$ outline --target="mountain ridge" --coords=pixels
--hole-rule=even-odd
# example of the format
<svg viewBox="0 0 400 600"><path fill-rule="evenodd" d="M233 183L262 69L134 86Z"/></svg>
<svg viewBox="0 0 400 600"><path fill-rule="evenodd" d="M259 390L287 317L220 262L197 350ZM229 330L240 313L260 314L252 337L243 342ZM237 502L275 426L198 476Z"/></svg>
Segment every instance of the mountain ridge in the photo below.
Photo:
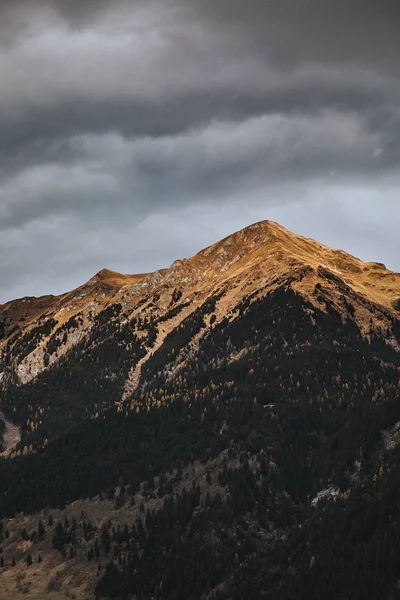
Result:
<svg viewBox="0 0 400 600"><path fill-rule="evenodd" d="M158 347L169 332L209 297L221 295L216 308L216 320L220 320L246 296L253 294L255 298L287 283L319 309L326 310L326 302L331 303L346 316L348 312L348 302L343 303L343 295L350 302L356 321L366 336L370 332L372 315L368 305L379 307L374 313L374 324L389 333L391 326L391 320L397 316L400 296L400 274L389 271L380 263L366 263L342 250L334 250L314 240L295 234L273 221L260 221L238 231L203 249L188 259L178 259L168 268L148 273L126 275L104 268L79 287L58 296L19 299L0 306L0 353L8 355L3 361L16 364L16 373L22 382L27 382L56 361L89 332L97 316L109 307L120 305L128 321L135 317L153 320L164 319L163 325L159 327L153 344ZM19 338L32 336L35 331L38 344L30 341L31 350L20 360L13 356L13 348ZM62 334L65 343L59 344L57 354L47 352L46 343ZM173 307L180 305L181 310L171 314ZM137 366L133 378L137 381ZM127 389L133 387L128 380Z"/></svg>
<svg viewBox="0 0 400 600"><path fill-rule="evenodd" d="M49 294L37 297L31 296L10 300L0 306L0 311L14 303L25 301L39 301L47 299L59 301L69 295L79 291L89 285L101 282L114 287L126 287L153 277L157 274L166 274L172 270L180 269L186 267L199 268L201 261L205 256L207 261L210 256L217 255L219 250L229 247L242 246L246 243L253 244L249 247L254 248L254 243L260 247L272 242L277 244L277 248L293 255L293 258L306 257L311 263L320 264L312 255L310 247L323 253L327 252L336 255L336 262L355 273L360 273L360 265L372 272L380 271L383 276L395 276L400 279L400 274L390 270L382 263L364 261L339 248L332 248L312 238L293 233L275 221L267 220L262 220L249 225L202 249L188 258L178 258L169 267L151 272L136 274L125 274L106 268L101 269L90 279L72 290L56 295ZM266 234L265 238L257 240L257 235L260 231ZM333 265L328 265L332 268L338 268ZM251 233L255 234L251 240ZM331 255L330 260L335 260Z"/></svg>
<svg viewBox="0 0 400 600"><path fill-rule="evenodd" d="M178 258L169 267L152 272L136 274L123 274L107 268L100 269L91 279L70 291L55 296L51 294L37 297L32 296L15 299L0 305L0 311L17 302L38 302L48 300L59 302L70 295L79 292L88 286L102 283L121 289L149 279L153 279L159 275L166 275L172 271L199 268L210 259L224 252L226 247L238 252L243 251L248 243L247 249L254 250L255 247L259 249L269 244L276 244L276 249L291 255L292 258L307 260L309 264L320 265L322 261L315 256L317 250L331 262L327 267L340 272L338 266L356 274L360 274L362 270L375 274L379 271L380 277L393 277L400 284L400 274L390 270L382 263L376 262L366 262L341 249L335 249L308 237L293 233L278 223L270 220L262 220L245 227L202 249L189 258ZM261 239L257 234L261 233L266 235Z"/></svg>

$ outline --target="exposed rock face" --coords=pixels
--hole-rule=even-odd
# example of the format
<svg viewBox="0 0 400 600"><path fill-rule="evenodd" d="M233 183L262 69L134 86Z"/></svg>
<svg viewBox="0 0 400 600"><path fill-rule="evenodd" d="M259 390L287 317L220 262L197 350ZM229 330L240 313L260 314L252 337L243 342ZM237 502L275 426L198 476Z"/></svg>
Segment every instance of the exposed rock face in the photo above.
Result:
<svg viewBox="0 0 400 600"><path fill-rule="evenodd" d="M96 274L89 282L70 292L57 297L25 298L0 306L0 364L14 371L22 383L28 382L45 369L57 362L68 350L88 335L97 316L109 306L122 307L121 318L131 321L135 318L152 322L162 320L153 333L154 339L148 353L148 357L160 346L168 333L208 298L219 296L215 308L215 318L217 322L228 314L235 318L235 308L241 300L251 296L253 300L281 286L290 286L318 308L326 310L331 306L342 313L344 319L351 316L366 336L371 335L371 330L379 330L386 334L388 343L398 346L392 331L393 319L398 317L400 290L400 275L389 271L380 263L365 263L341 250L331 249L313 240L293 234L275 222L263 221L254 224L204 249L190 259L178 259L170 267L150 274L124 275L105 269ZM139 366L135 365L126 387L131 391L137 378ZM139 335L146 336L145 327ZM145 356L139 365L147 361Z"/></svg>

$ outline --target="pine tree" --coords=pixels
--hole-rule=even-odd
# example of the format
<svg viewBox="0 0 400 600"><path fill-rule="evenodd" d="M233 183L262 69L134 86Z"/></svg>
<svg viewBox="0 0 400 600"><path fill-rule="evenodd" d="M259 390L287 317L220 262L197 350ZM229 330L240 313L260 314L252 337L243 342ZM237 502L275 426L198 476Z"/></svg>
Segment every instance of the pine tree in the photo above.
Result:
<svg viewBox="0 0 400 600"><path fill-rule="evenodd" d="M42 541L45 537L45 529L42 520L40 520L38 526L38 537L39 541Z"/></svg>
<svg viewBox="0 0 400 600"><path fill-rule="evenodd" d="M106 556L109 554L111 546L110 541L110 536L107 528L104 524L102 529L101 536L101 541L104 548L104 551Z"/></svg>

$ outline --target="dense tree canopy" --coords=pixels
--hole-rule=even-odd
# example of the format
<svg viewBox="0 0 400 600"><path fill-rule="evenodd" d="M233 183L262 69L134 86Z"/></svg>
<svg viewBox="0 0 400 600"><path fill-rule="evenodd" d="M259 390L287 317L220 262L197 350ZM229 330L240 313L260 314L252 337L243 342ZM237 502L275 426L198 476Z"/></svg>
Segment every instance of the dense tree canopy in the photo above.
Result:
<svg viewBox="0 0 400 600"><path fill-rule="evenodd" d="M100 316L89 338L66 354L59 364L23 387L9 388L5 399L7 415L26 424L20 448L33 447L10 460L0 460L0 514L4 517L20 512L36 512L45 507L61 507L74 500L103 493L121 503L132 501L140 486L163 501L157 510L147 510L134 522L115 532L106 527L94 534L88 561L101 555L109 563L97 586L96 596L123 600L131 598L183 599L208 597L215 599L288 599L396 598L400 567L398 544L400 465L397 446L385 451L383 432L389 432L400 420L399 383L400 357L379 333L366 340L355 323L348 299L345 319L327 302L325 311L320 311L292 291L283 287L259 299L248 297L238 305L235 317L210 325L195 351L191 344L215 311L218 296L207 301L172 331L144 366L137 390L116 408L129 367L143 356L144 345L151 346L157 321L140 324L149 337L139 337L130 324L120 325L118 310ZM206 491L194 480L177 490L176 484L199 460L208 468ZM73 540L72 525L56 529L53 546L61 551Z"/></svg>

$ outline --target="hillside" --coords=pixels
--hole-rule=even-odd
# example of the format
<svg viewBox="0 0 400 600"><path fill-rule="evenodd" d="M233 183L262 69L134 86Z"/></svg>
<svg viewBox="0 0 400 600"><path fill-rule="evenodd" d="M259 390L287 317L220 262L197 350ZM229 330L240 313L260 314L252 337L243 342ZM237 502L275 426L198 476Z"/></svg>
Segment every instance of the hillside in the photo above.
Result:
<svg viewBox="0 0 400 600"><path fill-rule="evenodd" d="M65 352L89 334L100 315L107 316L105 309L117 311L134 324L135 318L141 321L141 327L136 329L142 339L150 334L150 345L160 346L166 334L209 298L219 295L215 313L217 321L229 310L233 310L243 298L272 291L286 282L315 306L323 310L327 300L340 312L349 310L343 303L343 297L353 301L356 321L365 333L369 332L371 314L374 313L374 327L381 326L388 332L392 316L397 318L400 310L400 275L389 271L380 263L365 263L340 250L333 250L314 241L294 234L274 222L264 221L250 226L203 250L191 258L175 261L170 268L148 274L124 275L105 269L96 274L89 282L70 292L57 297L25 298L0 305L0 348L1 364L10 367L21 382L26 383L60 359ZM315 286L321 286L320 294L315 294ZM377 322L376 306L381 320Z"/></svg>
<svg viewBox="0 0 400 600"><path fill-rule="evenodd" d="M0 306L0 377L3 438L13 428L15 444L0 461L0 543L1 547L0 598L35 597L197 599L399 598L400 552L397 548L400 421L400 275L292 233L275 223L267 221L255 224L159 272L125 276L105 269L76 290L58 297L26 298Z"/></svg>

